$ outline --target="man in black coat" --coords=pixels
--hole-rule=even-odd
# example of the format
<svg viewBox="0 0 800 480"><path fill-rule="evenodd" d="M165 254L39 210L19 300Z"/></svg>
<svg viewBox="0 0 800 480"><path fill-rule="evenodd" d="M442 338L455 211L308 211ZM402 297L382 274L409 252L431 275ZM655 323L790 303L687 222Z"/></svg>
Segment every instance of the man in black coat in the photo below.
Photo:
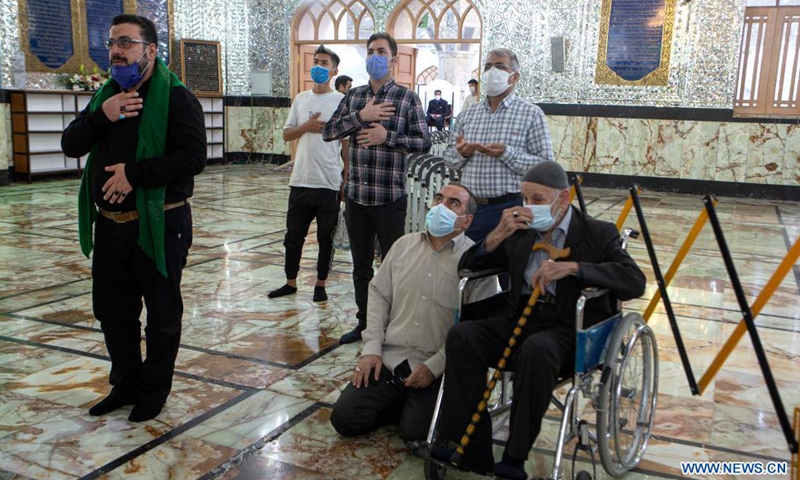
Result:
<svg viewBox="0 0 800 480"><path fill-rule="evenodd" d="M439 132L443 130L445 120L450 114L450 107L447 101L442 99L441 94L443 93L438 89L434 91L435 99L430 101L428 107L426 116L427 124L430 126L435 126Z"/></svg>
<svg viewBox="0 0 800 480"><path fill-rule="evenodd" d="M552 391L560 377L573 375L576 331L574 312L582 288L592 286L611 289L612 295L588 303L585 312L584 327L600 322L616 313L616 301L639 297L645 292L646 277L623 248L615 225L588 217L570 205L567 175L557 162L540 162L527 171L522 182L523 206L506 209L497 228L490 232L484 241L473 246L462 257L459 267L476 271L501 266L508 267L511 283L508 300L501 312L488 312L484 320L461 322L450 330L446 342L445 386L441 420L441 440L456 442L460 441L485 388L487 368L496 366L534 287L538 285L542 293L530 316L509 362L515 373L509 437L501 462L494 465L491 438L491 419L484 413L464 454L462 467L484 474L493 469L497 478L526 479L523 463L540 430ZM550 262L546 250L532 251L533 244L544 241L558 248L571 248L569 258ZM448 461L453 449L435 448L433 455Z"/></svg>

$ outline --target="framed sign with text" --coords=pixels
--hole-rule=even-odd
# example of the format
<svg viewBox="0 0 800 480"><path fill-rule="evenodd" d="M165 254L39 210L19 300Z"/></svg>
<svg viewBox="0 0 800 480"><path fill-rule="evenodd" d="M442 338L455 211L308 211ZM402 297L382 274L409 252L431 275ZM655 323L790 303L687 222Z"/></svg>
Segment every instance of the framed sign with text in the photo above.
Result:
<svg viewBox="0 0 800 480"><path fill-rule="evenodd" d="M668 85L672 36L677 0L602 0L601 17L597 64L595 75L596 84L642 86L664 86Z"/></svg>
<svg viewBox="0 0 800 480"><path fill-rule="evenodd" d="M222 92L221 59L220 42L183 39L180 41L181 61L181 77L187 88L198 96L219 96Z"/></svg>

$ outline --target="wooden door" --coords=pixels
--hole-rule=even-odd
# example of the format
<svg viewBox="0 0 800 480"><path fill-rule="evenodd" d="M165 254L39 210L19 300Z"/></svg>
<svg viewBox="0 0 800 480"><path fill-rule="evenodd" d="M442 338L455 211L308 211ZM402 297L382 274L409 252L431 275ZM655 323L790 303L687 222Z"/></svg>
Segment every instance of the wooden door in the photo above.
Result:
<svg viewBox="0 0 800 480"><path fill-rule="evenodd" d="M311 79L310 69L313 67L314 53L319 46L313 45L300 45L298 49L299 60L298 65L297 86L298 88L296 93L303 91L313 89L314 83Z"/></svg>
<svg viewBox="0 0 800 480"><path fill-rule="evenodd" d="M416 77L416 63L417 49L413 47L404 45L398 45L397 63L395 68L394 77L397 84L404 86L413 91Z"/></svg>

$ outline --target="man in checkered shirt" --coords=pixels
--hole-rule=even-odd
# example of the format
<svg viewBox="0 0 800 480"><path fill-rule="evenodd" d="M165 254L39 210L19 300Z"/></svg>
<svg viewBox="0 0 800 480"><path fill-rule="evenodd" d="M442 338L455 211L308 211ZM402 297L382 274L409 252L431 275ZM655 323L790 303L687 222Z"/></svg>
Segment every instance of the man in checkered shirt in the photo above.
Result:
<svg viewBox="0 0 800 480"><path fill-rule="evenodd" d="M489 51L481 81L487 94L485 100L462 112L457 118L446 150L443 155L446 162L462 171L460 183L470 189L476 197L478 208L472 224L466 234L477 243L498 225L503 210L513 206L523 205L520 190L521 176L533 165L542 161L554 161L553 151L544 113L539 107L518 97L513 91L520 77L518 58L512 50L502 48Z"/></svg>
<svg viewBox="0 0 800 480"><path fill-rule="evenodd" d="M368 287L373 275L374 239L377 234L382 256L388 253L393 243L404 234L407 200L405 189L406 175L406 158L409 153L426 152L432 147L427 132L425 114L419 97L413 91L395 83L392 70L397 63L397 44L391 36L383 32L373 34L367 41L367 71L370 77L369 84L352 88L341 102L323 130L323 140L328 141L349 138L350 144L349 161L350 168L345 191L347 196L345 214L353 261L353 272L358 324L354 330L342 336L341 343L352 343L361 339L361 333L366 327Z"/></svg>

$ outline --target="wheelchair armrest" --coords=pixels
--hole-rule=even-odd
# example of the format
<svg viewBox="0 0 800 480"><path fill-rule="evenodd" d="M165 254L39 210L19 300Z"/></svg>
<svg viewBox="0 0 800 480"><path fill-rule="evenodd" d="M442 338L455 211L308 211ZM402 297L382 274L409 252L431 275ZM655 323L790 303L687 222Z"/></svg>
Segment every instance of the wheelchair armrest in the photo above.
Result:
<svg viewBox="0 0 800 480"><path fill-rule="evenodd" d="M579 331L583 330L584 311L586 303L590 300L597 298L602 297L611 293L610 289L606 288L592 287L587 287L581 290L581 295L576 303L575 317L576 325L576 330Z"/></svg>
<svg viewBox="0 0 800 480"><path fill-rule="evenodd" d="M581 295L587 299L585 300L589 300L606 295L610 293L610 289L605 288L593 287L588 287L581 290Z"/></svg>
<svg viewBox="0 0 800 480"><path fill-rule="evenodd" d="M473 280L487 277L504 273L508 271L505 267L497 267L496 268L492 268L478 271L474 271L466 268L459 270L459 277L468 279Z"/></svg>

